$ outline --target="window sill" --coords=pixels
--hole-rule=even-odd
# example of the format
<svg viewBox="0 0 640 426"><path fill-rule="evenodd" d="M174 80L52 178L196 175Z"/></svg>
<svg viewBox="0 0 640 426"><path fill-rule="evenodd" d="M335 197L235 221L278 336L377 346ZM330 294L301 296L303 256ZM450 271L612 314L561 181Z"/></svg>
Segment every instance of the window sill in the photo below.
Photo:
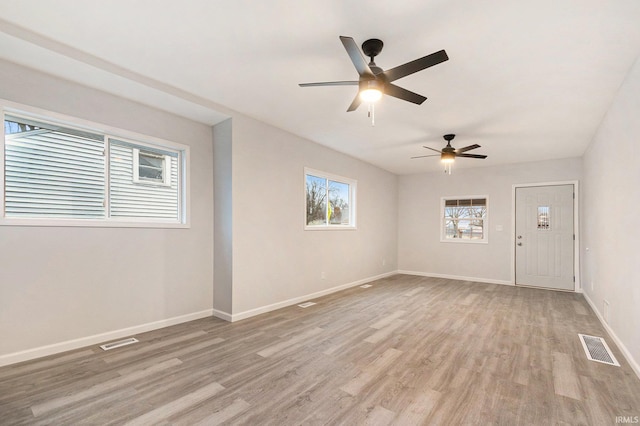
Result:
<svg viewBox="0 0 640 426"><path fill-rule="evenodd" d="M16 218L2 218L0 221L0 226L44 227L77 227L100 228L143 228L180 229L191 228L189 223L149 221L113 220L79 219L38 219Z"/></svg>
<svg viewBox="0 0 640 426"><path fill-rule="evenodd" d="M488 239L480 240L455 239L441 239L440 242L443 243L465 244L488 244Z"/></svg>
<svg viewBox="0 0 640 426"><path fill-rule="evenodd" d="M333 226L305 226L304 230L307 231L352 231L357 230L357 226L342 226L337 225Z"/></svg>

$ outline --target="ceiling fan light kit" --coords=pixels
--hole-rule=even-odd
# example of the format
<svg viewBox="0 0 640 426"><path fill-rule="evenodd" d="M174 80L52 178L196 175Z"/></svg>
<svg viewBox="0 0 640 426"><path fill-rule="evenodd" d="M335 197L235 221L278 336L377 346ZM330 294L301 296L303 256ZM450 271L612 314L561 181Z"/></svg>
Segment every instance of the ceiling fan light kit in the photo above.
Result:
<svg viewBox="0 0 640 426"><path fill-rule="evenodd" d="M444 163L453 163L455 159L455 155L456 154L452 153L443 152L441 155L441 162Z"/></svg>
<svg viewBox="0 0 640 426"><path fill-rule="evenodd" d="M359 85L358 93L348 108L347 112L356 110L363 101L369 103L369 115L373 118L372 111L373 103L380 99L383 94L420 105L428 98L393 84L393 81L420 71L448 60L446 52L442 50L415 60L385 71L374 63L374 59L382 50L384 43L378 39L368 39L362 45L362 52L358 47L353 38L344 36L340 36L341 41L359 75L358 80L350 81L339 81L312 83L300 83L300 87ZM361 52L370 58L371 62L367 63Z"/></svg>
<svg viewBox="0 0 640 426"><path fill-rule="evenodd" d="M372 81L361 82L359 96L362 101L371 103L376 102L381 98L383 93L381 88L377 81L371 80Z"/></svg>

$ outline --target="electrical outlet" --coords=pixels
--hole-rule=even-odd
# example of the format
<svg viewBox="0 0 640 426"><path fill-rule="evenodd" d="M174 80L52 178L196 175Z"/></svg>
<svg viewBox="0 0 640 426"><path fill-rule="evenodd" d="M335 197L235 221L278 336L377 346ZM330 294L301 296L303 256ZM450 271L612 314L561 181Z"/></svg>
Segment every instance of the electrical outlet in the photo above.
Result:
<svg viewBox="0 0 640 426"><path fill-rule="evenodd" d="M320 277L322 280L326 279L326 272L322 271Z"/></svg>
<svg viewBox="0 0 640 426"><path fill-rule="evenodd" d="M603 318L606 324L607 323L608 325L609 321L609 303L605 298L603 301Z"/></svg>
<svg viewBox="0 0 640 426"><path fill-rule="evenodd" d="M382 262L382 266L385 266L386 264L386 259L383 258Z"/></svg>

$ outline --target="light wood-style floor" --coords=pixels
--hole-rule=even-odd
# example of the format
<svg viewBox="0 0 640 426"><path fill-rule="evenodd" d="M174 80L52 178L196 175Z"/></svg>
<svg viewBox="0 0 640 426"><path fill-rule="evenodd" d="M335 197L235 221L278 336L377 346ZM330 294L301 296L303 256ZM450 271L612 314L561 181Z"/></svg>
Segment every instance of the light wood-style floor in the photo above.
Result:
<svg viewBox="0 0 640 426"><path fill-rule="evenodd" d="M403 425L426 424L576 424L615 425L617 416L640 416L640 382L581 295L525 288L400 275L377 281L368 289L357 287L314 300L317 305L304 309L294 306L231 324L212 317L135 336L142 342L106 352L94 346L0 369L0 425L25 424L152 424L201 425L230 424L264 425L333 424L394 424ZM604 337L623 367L610 366L586 360L577 332Z"/></svg>

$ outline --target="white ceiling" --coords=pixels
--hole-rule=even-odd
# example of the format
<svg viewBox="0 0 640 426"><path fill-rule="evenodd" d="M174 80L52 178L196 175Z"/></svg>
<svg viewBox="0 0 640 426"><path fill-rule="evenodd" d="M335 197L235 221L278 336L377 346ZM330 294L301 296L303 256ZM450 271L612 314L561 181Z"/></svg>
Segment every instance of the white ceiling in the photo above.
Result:
<svg viewBox="0 0 640 426"><path fill-rule="evenodd" d="M579 156L584 152L626 74L640 53L640 0L492 0L487 2L440 0L327 0L321 1L293 0L108 0L0 0L0 57L213 125L225 117L224 106L399 174L440 170L438 158L413 159L409 157L429 153L421 145L442 148L444 133L457 133L454 148L478 143L483 147L470 153L488 154L488 160L458 159L454 167L474 167ZM429 99L419 106L388 97L376 104L376 127L371 126L364 104L355 112L345 112L356 93L356 87L299 88L297 83L357 79L357 74L337 36L352 36L359 45L368 38L381 38L386 45L375 62L385 70L445 48L451 60L394 82Z"/></svg>

